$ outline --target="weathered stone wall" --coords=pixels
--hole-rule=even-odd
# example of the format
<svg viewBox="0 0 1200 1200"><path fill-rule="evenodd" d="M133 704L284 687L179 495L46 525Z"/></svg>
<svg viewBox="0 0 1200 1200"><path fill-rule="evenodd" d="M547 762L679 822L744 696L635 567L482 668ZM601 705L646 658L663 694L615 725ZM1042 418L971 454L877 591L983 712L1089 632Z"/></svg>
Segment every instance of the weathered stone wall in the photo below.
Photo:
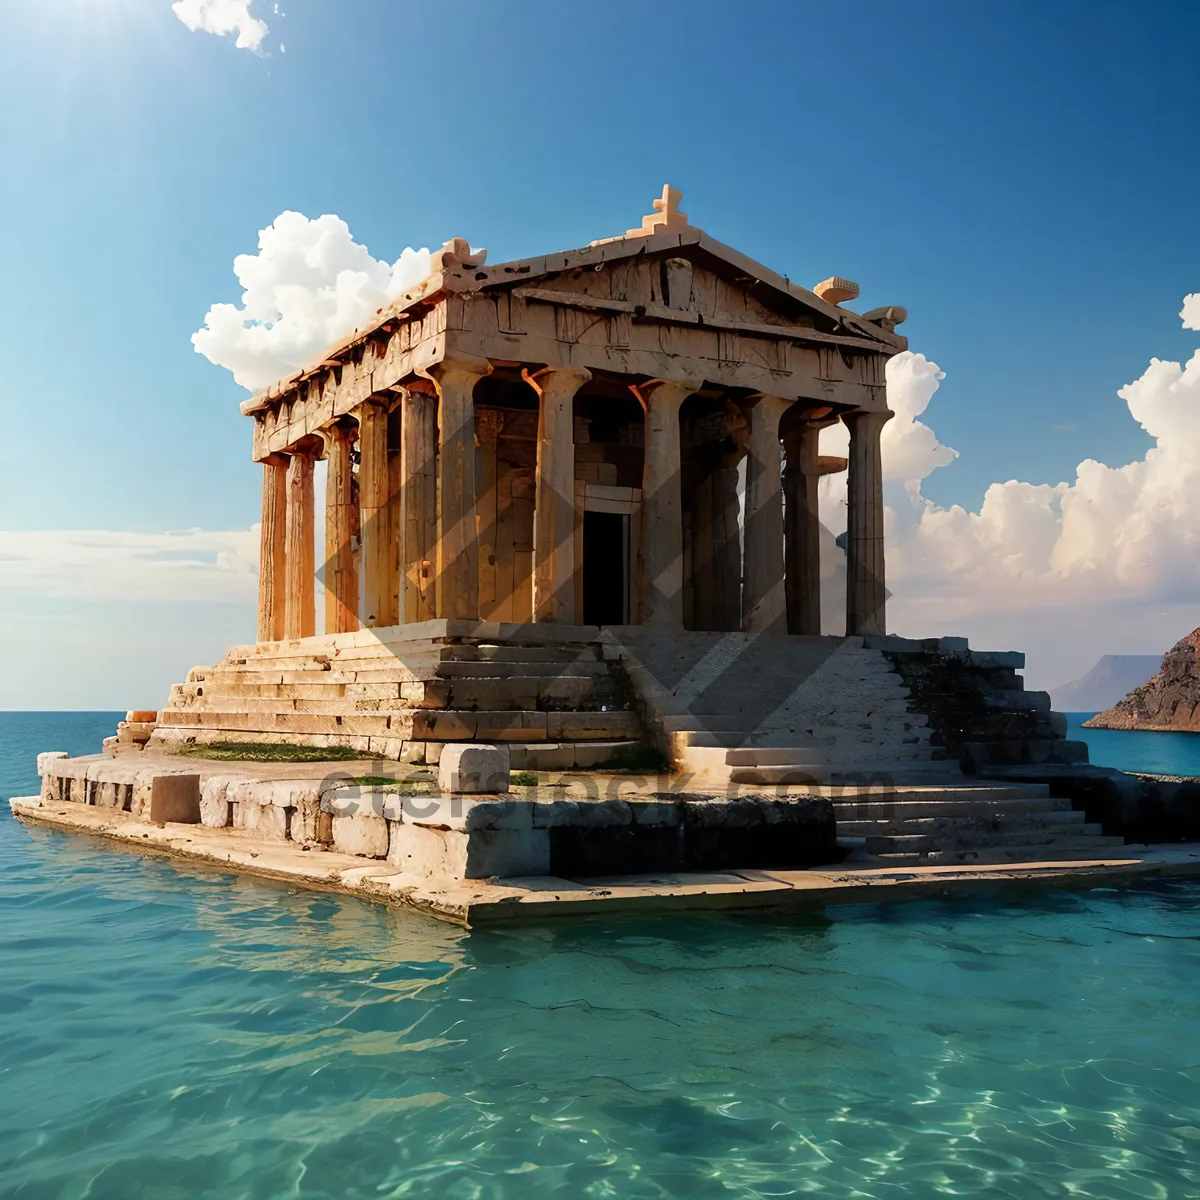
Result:
<svg viewBox="0 0 1200 1200"><path fill-rule="evenodd" d="M958 759L965 771L976 774L993 766L1032 763L1087 763L1086 743L1066 740L1066 716L1051 711L1049 693L1026 690L1018 670L1025 665L1023 653L971 651L963 638L912 640L895 637L865 638L864 645L884 652L910 691L910 707L928 717L933 746L940 748L945 759Z"/></svg>

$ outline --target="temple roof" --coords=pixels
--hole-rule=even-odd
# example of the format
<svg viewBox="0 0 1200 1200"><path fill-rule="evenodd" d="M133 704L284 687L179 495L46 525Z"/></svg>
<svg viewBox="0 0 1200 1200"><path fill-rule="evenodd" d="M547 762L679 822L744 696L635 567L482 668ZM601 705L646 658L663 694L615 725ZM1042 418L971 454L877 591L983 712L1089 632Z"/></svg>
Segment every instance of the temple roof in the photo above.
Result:
<svg viewBox="0 0 1200 1200"><path fill-rule="evenodd" d="M844 342L861 350L869 342L886 356L907 348L907 340L893 330L906 316L904 308L882 307L860 316L837 302L857 296L857 285L835 276L809 290L713 238L690 222L678 206L683 194L667 184L640 226L580 248L486 266L486 251L472 251L466 239L453 238L432 256L430 275L376 312L372 320L321 352L295 372L243 402L242 412L253 413L320 371L340 364L346 354L410 309L431 303L442 293L489 292L529 284L532 280L589 267L598 271L606 265L641 256L684 257L708 267L783 316L814 328L813 336L832 343Z"/></svg>

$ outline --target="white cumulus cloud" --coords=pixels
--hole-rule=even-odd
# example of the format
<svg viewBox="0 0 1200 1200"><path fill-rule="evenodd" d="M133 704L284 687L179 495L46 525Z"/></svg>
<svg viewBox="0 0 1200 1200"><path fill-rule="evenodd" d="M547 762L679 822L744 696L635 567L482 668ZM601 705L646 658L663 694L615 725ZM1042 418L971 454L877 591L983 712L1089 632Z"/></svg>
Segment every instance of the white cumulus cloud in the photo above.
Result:
<svg viewBox="0 0 1200 1200"><path fill-rule="evenodd" d="M1200 354L1183 364L1152 359L1142 376L1118 391L1134 420L1156 441L1143 458L1115 468L1088 458L1077 465L1073 480L1039 485L1012 479L990 485L977 512L960 505L940 507L921 494L921 480L956 457L920 419L944 375L934 363L912 352L896 356L888 366L889 403L897 414L883 432L890 629L913 637L957 633L1018 648L1036 647L1035 675L1043 685L1083 672L1102 654L1162 651L1200 621ZM823 480L822 519L835 534L845 528L845 475ZM1200 328L1200 293L1186 298L1181 314L1186 328ZM822 438L822 452L844 453L846 431L832 426Z"/></svg>
<svg viewBox="0 0 1200 1200"><path fill-rule="evenodd" d="M193 32L201 31L220 36L236 35L236 47L259 52L268 31L267 23L250 15L251 0L177 0L171 7L179 19Z"/></svg>
<svg viewBox="0 0 1200 1200"><path fill-rule="evenodd" d="M1180 314L1184 328L1191 330L1200 330L1200 293L1193 293L1184 298Z"/></svg>
<svg viewBox="0 0 1200 1200"><path fill-rule="evenodd" d="M393 264L373 258L366 248L355 241L346 222L329 213L314 219L288 210L258 235L259 253L238 255L233 267L243 291L241 307L227 303L214 304L205 318L205 327L193 335L194 348L217 365L230 369L238 383L252 391L267 387L340 338L369 322L377 311L430 273L430 251L407 248Z"/></svg>

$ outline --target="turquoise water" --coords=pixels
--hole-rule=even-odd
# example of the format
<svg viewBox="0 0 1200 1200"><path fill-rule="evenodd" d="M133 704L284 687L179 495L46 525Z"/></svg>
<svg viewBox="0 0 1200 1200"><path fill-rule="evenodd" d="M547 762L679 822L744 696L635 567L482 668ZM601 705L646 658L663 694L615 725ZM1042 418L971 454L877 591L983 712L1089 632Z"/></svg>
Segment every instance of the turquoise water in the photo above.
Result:
<svg viewBox="0 0 1200 1200"><path fill-rule="evenodd" d="M1200 887L1190 884L1030 899L1021 903L944 902L831 909L823 916L605 920L472 932L352 900L180 867L0 819L0 1195L60 1200L219 1197L880 1197L1187 1197L1200 1195ZM31 791L28 745L71 745L56 718L16 739L11 716L0 715L0 755L7 789Z"/></svg>
<svg viewBox="0 0 1200 1200"><path fill-rule="evenodd" d="M1096 714L1092 713L1068 713L1068 736L1088 743L1090 761L1097 765L1147 773L1186 776L1200 776L1200 734L1175 732L1120 731L1082 728L1082 722Z"/></svg>

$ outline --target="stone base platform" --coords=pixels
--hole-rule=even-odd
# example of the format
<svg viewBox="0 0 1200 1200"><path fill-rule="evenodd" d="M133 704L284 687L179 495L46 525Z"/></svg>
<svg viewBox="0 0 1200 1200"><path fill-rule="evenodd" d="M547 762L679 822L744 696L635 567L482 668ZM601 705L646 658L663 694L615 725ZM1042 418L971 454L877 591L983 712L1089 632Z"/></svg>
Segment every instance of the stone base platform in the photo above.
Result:
<svg viewBox="0 0 1200 1200"><path fill-rule="evenodd" d="M394 864L331 851L316 851L294 844L264 845L252 831L196 825L149 824L120 811L30 797L10 801L14 816L33 825L101 837L116 847L168 855L190 866L208 866L401 906L464 925L565 916L666 913L731 909L819 909L828 904L890 902L921 898L997 894L1031 889L1115 887L1149 878L1200 877L1200 843L1122 849L1119 854L1087 860L1013 863L1008 865L889 868L869 867L831 867L794 870L731 870L572 878L550 876L444 881L399 870Z"/></svg>

